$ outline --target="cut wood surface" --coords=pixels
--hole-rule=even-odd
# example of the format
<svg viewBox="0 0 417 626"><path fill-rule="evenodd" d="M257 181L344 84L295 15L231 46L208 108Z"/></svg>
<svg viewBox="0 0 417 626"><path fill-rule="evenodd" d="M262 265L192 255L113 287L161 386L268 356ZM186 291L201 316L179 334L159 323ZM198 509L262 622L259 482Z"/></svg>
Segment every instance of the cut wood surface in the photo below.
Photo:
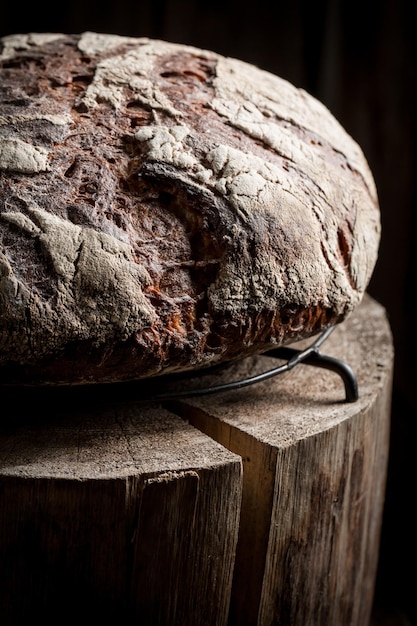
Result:
<svg viewBox="0 0 417 626"><path fill-rule="evenodd" d="M42 615L44 623L56 623L57 609L71 621L82 613L96 619L125 618L129 623L199 625L364 626L369 623L377 564L388 455L393 348L389 325L383 308L367 296L356 313L330 335L320 352L344 360L356 374L360 398L355 402L346 402L343 382L336 373L302 364L285 374L250 387L208 395L155 402L146 399L146 392L178 390L227 382L277 366L276 360L268 356L254 357L193 376L150 381L144 384L85 389L4 390L0 437L0 624L25 624L29 616Z"/></svg>
<svg viewBox="0 0 417 626"><path fill-rule="evenodd" d="M95 412L91 406L87 410L45 407L47 421L30 419L14 427L13 407L1 436L0 531L0 624L24 625L35 616L50 624L63 623L78 623L81 616L106 624L109 620L132 619L141 624L225 624L227 620L241 497L241 460L162 407L113 406Z"/></svg>
<svg viewBox="0 0 417 626"><path fill-rule="evenodd" d="M367 296L354 316L334 331L322 346L321 353L343 360L355 371L360 397L355 403L346 403L343 382L337 374L302 364L290 372L260 384L214 396L192 399L182 403L181 412L192 424L242 457L244 466L244 485L239 539L237 551L230 620L231 624L252 624L363 626L369 623L375 581L388 459L393 350L390 329L382 307ZM277 365L269 356L236 365L235 377L251 375ZM209 384L219 383L213 377Z"/></svg>

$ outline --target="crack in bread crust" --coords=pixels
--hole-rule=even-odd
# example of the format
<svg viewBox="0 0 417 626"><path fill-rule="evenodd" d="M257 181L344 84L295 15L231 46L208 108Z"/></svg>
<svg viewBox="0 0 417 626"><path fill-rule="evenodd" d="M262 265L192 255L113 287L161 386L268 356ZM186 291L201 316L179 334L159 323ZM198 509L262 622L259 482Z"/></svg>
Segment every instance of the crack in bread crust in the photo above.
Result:
<svg viewBox="0 0 417 626"><path fill-rule="evenodd" d="M360 303L376 263L380 233L379 209L374 182L363 153L322 104L290 83L241 61L181 44L88 32L80 35L42 34L13 35L0 41L0 383L57 384L123 381L173 371L201 368L311 336L344 318Z"/></svg>

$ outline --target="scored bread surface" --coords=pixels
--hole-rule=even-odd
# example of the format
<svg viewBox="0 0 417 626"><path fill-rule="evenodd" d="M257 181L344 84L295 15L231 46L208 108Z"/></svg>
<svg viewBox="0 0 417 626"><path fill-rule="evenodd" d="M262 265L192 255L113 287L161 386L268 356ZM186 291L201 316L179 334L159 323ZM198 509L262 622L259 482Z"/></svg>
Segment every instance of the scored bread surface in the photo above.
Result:
<svg viewBox="0 0 417 626"><path fill-rule="evenodd" d="M312 335L346 318L360 302L370 280L377 258L380 235L380 214L374 181L362 150L321 103L289 82L247 63L208 51L170 42L87 32L77 35L46 33L11 35L0 40L0 383L59 384L124 381L168 372L195 369L258 352Z"/></svg>

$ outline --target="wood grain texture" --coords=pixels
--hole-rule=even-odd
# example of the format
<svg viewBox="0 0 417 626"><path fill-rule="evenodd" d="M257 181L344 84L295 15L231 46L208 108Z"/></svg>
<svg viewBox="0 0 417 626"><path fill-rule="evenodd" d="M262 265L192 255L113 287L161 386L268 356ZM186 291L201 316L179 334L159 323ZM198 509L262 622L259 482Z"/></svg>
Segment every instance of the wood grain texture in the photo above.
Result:
<svg viewBox="0 0 417 626"><path fill-rule="evenodd" d="M50 621L63 606L72 620L81 613L95 619L139 619L146 624L281 626L366 626L370 620L378 555L388 456L393 345L385 310L367 295L357 311L333 332L322 347L322 353L345 360L357 375L359 400L346 404L343 382L336 373L305 365L258 385L203 397L171 400L161 403L137 402L134 394L143 399L143 385L115 386L90 390L33 391L32 397L15 397L14 407L0 430L0 557L2 624L20 624L29 613ZM257 356L200 375L153 381L160 392L234 380L278 365L271 356Z"/></svg>
<svg viewBox="0 0 417 626"><path fill-rule="evenodd" d="M30 418L0 433L0 513L0 621L4 626L26 623L35 616L47 623L56 623L56 614L64 612L63 620L78 621L81 616L100 621L133 619L145 624L200 624L211 623L226 624L237 535L241 493L241 459L161 408L140 408L130 405L74 412L74 408L45 411L50 415L40 423ZM53 414L54 423L47 422Z"/></svg>
<svg viewBox="0 0 417 626"><path fill-rule="evenodd" d="M388 458L393 347L389 326L383 308L367 296L356 314L332 334L323 347L323 353L345 360L357 375L360 397L356 403L344 403L344 389L340 378L334 373L302 365L288 374L250 388L184 402L179 410L194 425L242 457L244 466L244 485L241 522L232 596L230 624L257 625L284 624L294 626L333 624L340 626L363 626L370 620L377 563ZM236 367L234 376L257 372L272 366L271 359L262 357Z"/></svg>

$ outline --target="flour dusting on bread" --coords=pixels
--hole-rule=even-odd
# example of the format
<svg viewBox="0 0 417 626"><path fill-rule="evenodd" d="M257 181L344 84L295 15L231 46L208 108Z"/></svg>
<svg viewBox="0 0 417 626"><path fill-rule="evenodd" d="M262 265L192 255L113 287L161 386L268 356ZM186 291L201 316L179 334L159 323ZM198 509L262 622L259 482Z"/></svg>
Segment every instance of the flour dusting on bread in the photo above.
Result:
<svg viewBox="0 0 417 626"><path fill-rule="evenodd" d="M157 40L88 32L80 34L34 33L13 35L0 39L0 384L78 384L121 381L199 368L257 353L313 335L343 320L357 307L367 289L377 259L380 236L380 216L375 183L362 150L321 102L281 78L245 62L190 46Z"/></svg>

